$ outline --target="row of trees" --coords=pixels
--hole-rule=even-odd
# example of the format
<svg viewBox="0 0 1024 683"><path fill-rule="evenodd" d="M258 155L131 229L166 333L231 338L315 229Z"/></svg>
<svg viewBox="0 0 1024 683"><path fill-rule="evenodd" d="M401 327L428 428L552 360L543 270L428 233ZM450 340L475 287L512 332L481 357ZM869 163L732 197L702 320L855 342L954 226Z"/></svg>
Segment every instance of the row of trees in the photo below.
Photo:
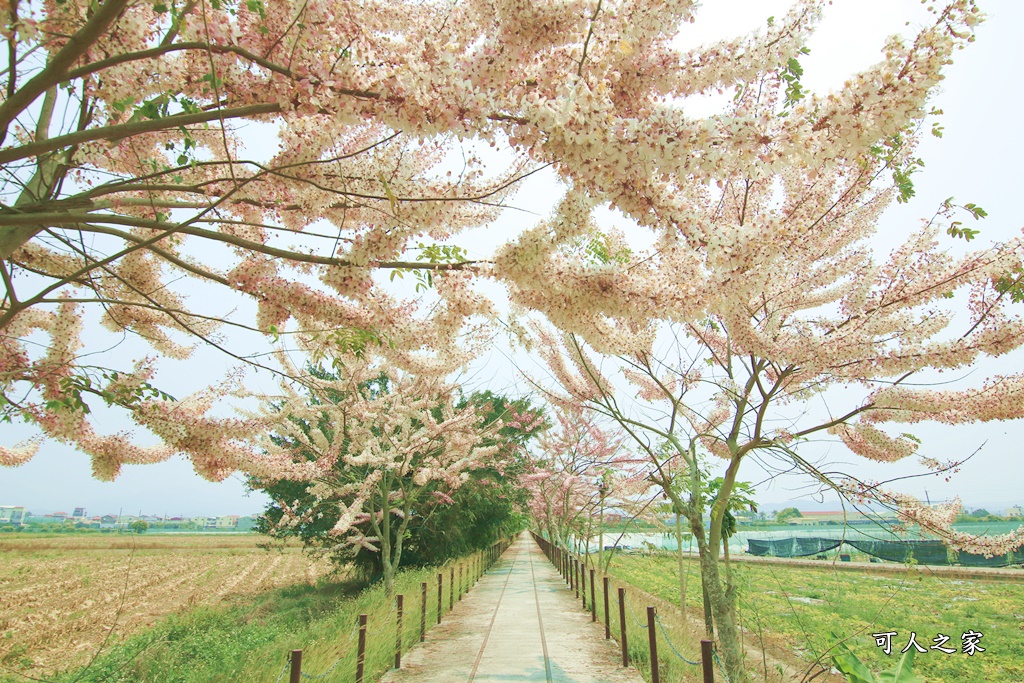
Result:
<svg viewBox="0 0 1024 683"><path fill-rule="evenodd" d="M370 577L381 576L387 591L393 591L395 574L400 566L434 564L487 546L525 525L523 492L517 481L530 467L525 445L547 426L542 413L523 399L514 400L488 392L459 396L453 386L412 376L364 358L350 360L339 375L312 366L303 385L317 389L312 395L294 394L272 403L270 409L284 418L264 444L265 456L307 466L306 474L283 478L269 474L249 477L249 485L270 495L273 501L259 522L259 530L277 538L300 537L307 547L322 551L339 563L360 565Z"/></svg>
<svg viewBox="0 0 1024 683"><path fill-rule="evenodd" d="M447 534L458 505L491 505L488 486L508 487L519 465L504 455L537 416L505 399L510 419L469 397L458 399L447 379L476 353L469 338L499 317L476 283L498 282L514 302L507 326L544 356L558 385L546 387L564 419L530 484L534 514L559 539L578 531L619 483L634 501L647 486L687 520L700 552L702 577L730 680L745 681L735 617L736 591L723 555L741 469L752 460L773 471L796 469L847 498L881 500L964 551L995 553L1024 543L1024 532L980 539L950 530L955 509L936 508L808 460L806 441L829 437L865 458L888 463L916 455L921 444L903 425L1016 419L1024 414L1024 375L1017 373L930 390L914 384L929 371L953 371L1018 348L1024 338L1019 312L1024 244L1018 237L953 258L939 239L976 236L961 221L984 217L981 207L947 201L926 225L888 255L873 254L870 241L885 207L912 198L917 144L947 63L971 41L982 16L972 0L930 4L931 21L908 39L890 38L879 63L851 77L840 92L810 93L800 83L807 41L825 3L805 0L752 35L682 51L673 44L697 7L691 0L391 2L68 0L4 4L0 23L9 47L0 104L0 419L27 421L37 435L26 444L0 447L0 464L17 465L31 459L43 437L70 444L91 456L96 477L114 478L122 466L186 455L201 475L217 481L238 470L279 497L268 527L376 552L388 582L414 534ZM217 384L178 401L159 387L157 356L131 363L94 361L109 340L82 332L94 323L149 343L157 355L183 360L200 343L282 378L281 392L255 394ZM512 236L498 234L493 253L471 261L459 240L473 228L490 228L519 179L547 165L567 187L553 216ZM99 402L115 407L160 440L145 448L130 434L99 432L90 411ZM729 91L734 96L721 112L700 119L689 115L686 98ZM601 229L594 216L602 208L617 209L644 240ZM586 422L589 414L617 424L639 462ZM426 298L400 298L380 275L412 275ZM224 418L219 404L232 394L255 398L261 407ZM243 125L277 132L277 148L264 151ZM549 513L560 506L579 514L560 528ZM502 148L500 168L478 153L484 144ZM264 354L268 340L303 358ZM921 458L925 469L956 467L932 457ZM707 462L725 467L717 484ZM827 396L827 414L810 406Z"/></svg>

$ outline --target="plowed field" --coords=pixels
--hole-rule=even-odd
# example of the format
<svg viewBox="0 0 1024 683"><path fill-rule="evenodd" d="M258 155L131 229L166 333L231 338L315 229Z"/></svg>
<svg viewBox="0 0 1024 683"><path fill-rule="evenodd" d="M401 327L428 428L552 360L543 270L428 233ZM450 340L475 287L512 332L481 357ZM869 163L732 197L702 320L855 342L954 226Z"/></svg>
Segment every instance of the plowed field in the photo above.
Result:
<svg viewBox="0 0 1024 683"><path fill-rule="evenodd" d="M107 639L112 641L152 625L159 618L197 605L218 603L235 595L258 592L287 585L312 583L331 570L329 563L312 559L296 547L268 551L257 547L264 537L253 535L209 535L159 536L56 536L0 539L0 665L5 673L31 671L37 677L86 663Z"/></svg>

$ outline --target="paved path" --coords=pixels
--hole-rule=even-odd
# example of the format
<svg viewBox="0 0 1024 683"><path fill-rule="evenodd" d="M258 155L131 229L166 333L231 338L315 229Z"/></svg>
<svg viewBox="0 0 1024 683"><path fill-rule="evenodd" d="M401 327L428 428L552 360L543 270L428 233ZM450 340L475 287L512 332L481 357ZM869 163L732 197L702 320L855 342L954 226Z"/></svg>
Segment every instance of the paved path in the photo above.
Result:
<svg viewBox="0 0 1024 683"><path fill-rule="evenodd" d="M403 656L403 669L390 671L381 679L381 683L496 683L500 681L532 681L550 683L643 683L636 669L622 667L619 651L613 641L604 641L603 624L594 623L527 533L518 539L443 621L428 632L426 641Z"/></svg>

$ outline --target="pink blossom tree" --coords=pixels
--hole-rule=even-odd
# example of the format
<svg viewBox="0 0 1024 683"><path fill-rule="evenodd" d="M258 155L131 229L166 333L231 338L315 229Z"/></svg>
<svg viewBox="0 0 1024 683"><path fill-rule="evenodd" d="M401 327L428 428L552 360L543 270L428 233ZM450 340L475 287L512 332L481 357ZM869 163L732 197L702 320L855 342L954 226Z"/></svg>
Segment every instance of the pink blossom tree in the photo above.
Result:
<svg viewBox="0 0 1024 683"><path fill-rule="evenodd" d="M445 350L465 318L482 310L466 280L483 275L517 287L520 301L567 327L615 335L599 318L637 306L637 314L673 307L692 320L694 299L675 291L644 297L652 267L585 274L569 266L541 273L547 240L536 230L492 259L470 262L451 240L492 220L518 178L547 163L576 190L556 239L575 239L588 206L605 203L677 240L665 256L687 264L686 249L706 243L718 228L694 226L691 202L728 167L782 168L793 158L811 168L855 157L914 122L952 49L966 40L977 15L968 0L940 8L941 24L910 45L891 44L884 63L859 75L839 94L801 99L798 82L788 87L789 116L772 118L750 108L694 119L680 103L686 97L788 77L823 3L807 0L759 34L682 51L672 46L682 25L695 19L693 0L535 3L518 0L472 0L461 3L249 1L52 0L36 3L4 2L0 25L10 49L0 97L0 260L0 387L4 419L27 419L42 437L65 441L92 456L97 477L114 477L122 463L156 462L182 452L207 476L223 476L225 468L206 465L237 425L208 417L219 386L175 402L152 384L158 361L89 363L106 342L81 335L96 319L116 335L135 334L162 356L185 359L197 344L209 344L243 364L257 365L267 336L301 340L302 350L325 357L370 342L402 352L430 344ZM374 277L379 272L452 274L438 290L446 305L412 323L413 302L395 299ZM130 434L100 434L87 412L90 402L103 399L164 440L159 447L142 448ZM505 149L509 162L488 173L470 140ZM0 448L0 463L13 466L30 458L39 444ZM253 140L276 136L276 149L261 154ZM240 304L255 304L255 316L227 315Z"/></svg>
<svg viewBox="0 0 1024 683"><path fill-rule="evenodd" d="M255 486L273 492L274 476L310 482L301 500L276 500L280 513L270 532L288 536L288 529L313 522L327 511L337 518L325 547L329 553L343 557L348 549L366 549L378 555L387 592L391 595L409 527L415 516L426 518L436 506L451 503L450 495L466 481L474 468L495 465L494 458L502 448L494 439L503 425L500 419L483 424L483 417L472 403L459 407L451 385L428 375L413 376L366 358L347 358L343 377L317 372L302 385L316 388L312 402L308 394L286 391L265 410L263 418L272 421L273 435L260 440L264 458L305 470L287 472L287 466L270 469L274 473L253 478Z"/></svg>
<svg viewBox="0 0 1024 683"><path fill-rule="evenodd" d="M883 209L912 195L911 173L922 163L913 152L926 120L928 98L955 49L969 41L978 16L969 2L937 8L934 23L908 42L891 38L881 65L852 79L843 92L818 97L798 90L798 71L791 62L737 80L729 122L742 117L763 137L748 153L712 152L705 174L685 184L670 175L663 201L651 203L641 223L655 234L654 247L636 250L623 236L600 232L590 215L603 196L583 184L573 186L551 221L527 233L501 253L519 305L542 311L561 332L539 334L540 349L566 396L614 420L648 458L654 479L688 519L700 552L701 571L730 680L746 680L736 621L736 590L720 557L727 513L742 466L752 460L801 471L852 500L874 499L895 504L901 517L943 537L955 549L999 555L1024 543L1024 530L997 537L973 537L950 529L956 506L937 509L872 482L836 477L809 461L804 440L832 436L854 454L881 463L915 456L921 442L899 426L924 422L964 424L1024 418L1024 373L951 383L943 392L920 387L935 373L967 368L983 358L1001 356L1024 344L1024 322L1011 305L1019 286L1024 243L1019 237L954 258L940 239L965 236L959 219L985 216L978 206L945 202L931 219L888 255L873 254L870 241ZM719 487L709 495L699 464L702 457L719 457L726 467ZM902 102L891 115L860 119L858 114L894 96ZM616 363L632 390L619 389L606 370ZM808 121L796 150L791 128L794 118ZM955 466L922 456L925 471ZM827 396L827 414L811 407ZM856 102L839 120L836 107ZM709 504L710 526L700 519Z"/></svg>
<svg viewBox="0 0 1024 683"><path fill-rule="evenodd" d="M482 83L450 78L469 61L484 64L484 57L466 52L493 21L457 21L441 36L425 27L443 24L443 11L411 2L406 6L293 2L173 2L73 0L69 2L3 3L0 26L10 50L0 101L0 270L5 290L0 306L0 418L31 421L41 437L63 441L92 456L96 476L111 479L124 463L156 462L182 452L205 477L226 477L225 468L208 466L225 434L239 425L207 416L220 386L176 402L152 385L157 358L118 366L88 362L107 340L87 344L81 330L98 322L116 334L131 333L152 346L158 356L185 360L198 344L208 344L244 365L261 367L267 339L283 335L316 358L371 343L402 353L428 345L448 349L476 298L453 277L441 286L428 273L472 269L459 248L435 243L492 219L510 186L525 171L522 157L484 178L474 153L454 177L439 165L474 127L479 110L499 103L473 102ZM375 270L414 271L444 294L446 303L416 323L413 302L394 299L373 280ZM105 435L95 429L89 403L102 400L124 409L135 422L162 437L162 445L143 449L129 434ZM39 438L19 448L0 447L0 464L15 465L33 456ZM227 314L246 300L256 304L254 318ZM436 39L447 40L459 50L434 47ZM266 132L277 142L259 150Z"/></svg>
<svg viewBox="0 0 1024 683"><path fill-rule="evenodd" d="M569 404L555 407L557 427L541 436L537 447L539 451L534 460L534 471L524 474L523 481L531 495L531 510L535 521L554 543L582 550L592 536L595 519L603 516L605 505L615 503L626 504L626 465L631 455L622 448L623 438L600 427L592 415L587 414L581 407ZM599 542L604 543L599 534L604 524L602 519L598 525Z"/></svg>

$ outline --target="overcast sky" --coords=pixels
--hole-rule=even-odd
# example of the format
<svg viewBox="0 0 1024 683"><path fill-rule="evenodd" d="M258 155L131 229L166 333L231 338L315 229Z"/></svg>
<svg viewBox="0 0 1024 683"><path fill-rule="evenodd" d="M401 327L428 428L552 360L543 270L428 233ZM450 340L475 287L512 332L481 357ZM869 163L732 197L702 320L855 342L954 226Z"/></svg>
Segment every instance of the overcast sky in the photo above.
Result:
<svg viewBox="0 0 1024 683"><path fill-rule="evenodd" d="M919 151L927 166L915 179L916 197L906 205L894 206L883 219L878 243L880 250L889 247L928 216L948 196L985 207L990 217L974 226L983 230L978 242L997 241L1017 234L1024 223L1024 211L1014 204L1024 178L1019 165L1024 152L1024 135L1020 131L1020 112L1024 110L1019 81L1024 58L1020 29L1024 24L1024 3L995 0L978 2L990 19L978 29L978 42L957 55L935 105L943 110L944 138L926 138ZM116 482L101 482L91 478L88 458L65 446L47 442L32 461L17 469L0 468L0 505L24 505L36 513L85 507L91 515L112 512L159 514L246 514L260 512L266 500L261 494L247 495L240 476L215 484L202 479L180 458L158 465L128 466ZM960 457L985 446L947 485L941 477L913 481L903 488L920 496L926 488L932 500L960 495L968 505L1024 504L1024 469L1017 465L1024 436L1024 424L1016 422L961 429L922 426L914 432L936 458ZM811 43L811 54L804 59L804 85L818 92L839 87L849 74L878 61L885 35L909 30L905 22L920 23L925 17L917 0L835 0ZM683 37L688 46L740 34L764 25L767 16L782 16L790 3L779 0L707 1ZM528 180L510 203L535 213L510 212L495 225L489 240L468 239L471 256L485 256L483 244L494 244L493 232L506 236L531 224L546 212L559 193L553 176L540 174ZM468 387L526 391L518 369L536 370L529 358L497 342L492 353L469 368L464 379ZM231 360L202 349L190 362L164 365L157 379L174 395L187 395L224 375L232 368ZM763 503L781 503L799 495L798 482L782 480L761 492ZM977 370L978 376L1018 370L1023 360L1019 354ZM875 467L859 464L861 474L872 479L898 475L915 467ZM12 444L33 433L21 426L3 427L2 444ZM129 342L115 351L121 357L143 355L146 350ZM99 427L111 431L127 427L113 422L105 424L99 410ZM842 459L854 464L858 459L846 455Z"/></svg>

